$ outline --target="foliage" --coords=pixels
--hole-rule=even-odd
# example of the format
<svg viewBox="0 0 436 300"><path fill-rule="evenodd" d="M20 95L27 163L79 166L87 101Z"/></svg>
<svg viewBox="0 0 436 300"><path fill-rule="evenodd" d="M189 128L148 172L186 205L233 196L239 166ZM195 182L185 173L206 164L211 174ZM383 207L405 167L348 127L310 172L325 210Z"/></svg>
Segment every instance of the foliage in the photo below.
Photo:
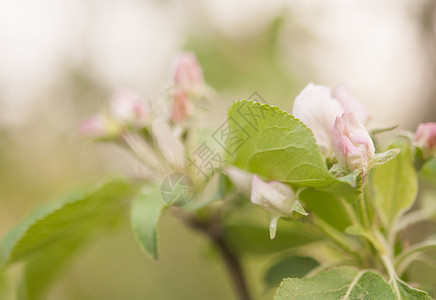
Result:
<svg viewBox="0 0 436 300"><path fill-rule="evenodd" d="M250 256L267 257L268 262L264 269L264 283L267 289L278 287L274 299L430 299L426 291L420 290L408 272L409 266L425 251L436 248L435 240L413 241L405 234L414 223L434 218L435 205L432 191L436 177L434 141L423 138L436 136L436 126L430 122L424 127L429 131L418 140L392 135L393 143L389 149L375 149L373 138L357 117L370 114L362 110L355 115L347 109L357 103L353 100L343 107L340 93L333 99L329 88L309 84L298 97L300 119L275 106L244 100L234 102L228 112L228 117L217 130L201 129L196 117L215 94L205 83L198 63L192 53L186 53L179 58L175 71L175 85L169 96L166 115L152 112L148 104L129 94L123 94L108 104L108 109L86 120L81 129L86 136L105 142L112 141L127 148L141 162L148 176L132 179L112 178L85 190L72 193L37 209L5 236L0 245L0 298L10 293L7 271L13 264L21 262L23 267L17 293L20 299L43 299L60 272L83 246L115 227L129 214L132 234L141 250L154 260L159 258L158 222L163 214L169 213L208 239L227 267L240 299L250 299L254 289L245 281L243 261ZM424 201L420 198L421 178L430 184ZM197 137L210 133L210 138L194 146Z"/></svg>

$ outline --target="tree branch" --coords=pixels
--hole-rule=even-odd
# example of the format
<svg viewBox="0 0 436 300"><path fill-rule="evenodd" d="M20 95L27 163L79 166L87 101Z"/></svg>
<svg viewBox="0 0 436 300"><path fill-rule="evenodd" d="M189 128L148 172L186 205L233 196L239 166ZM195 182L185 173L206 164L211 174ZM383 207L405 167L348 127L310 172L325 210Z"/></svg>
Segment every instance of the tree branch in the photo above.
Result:
<svg viewBox="0 0 436 300"><path fill-rule="evenodd" d="M177 213L190 227L206 235L219 251L230 276L231 276L234 289L238 296L238 299L243 300L251 300L251 298L239 258L230 248L223 235L220 221L218 216L214 216L209 220L204 221L199 219L193 215L189 215L180 211Z"/></svg>

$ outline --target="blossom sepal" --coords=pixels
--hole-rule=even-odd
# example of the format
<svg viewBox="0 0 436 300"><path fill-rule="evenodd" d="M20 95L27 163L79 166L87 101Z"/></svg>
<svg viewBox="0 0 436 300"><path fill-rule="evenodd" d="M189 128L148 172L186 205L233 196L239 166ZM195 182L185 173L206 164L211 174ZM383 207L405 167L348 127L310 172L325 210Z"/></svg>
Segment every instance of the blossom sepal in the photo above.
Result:
<svg viewBox="0 0 436 300"><path fill-rule="evenodd" d="M335 164L330 168L329 172L335 177L339 180L346 183L352 187L355 188L361 186L362 180L362 171L360 170L356 170L352 172L350 172L342 167L340 164Z"/></svg>
<svg viewBox="0 0 436 300"><path fill-rule="evenodd" d="M388 132L393 130L399 127L399 125L395 125L395 126L380 128L375 128L370 130L369 132L371 136L372 136L382 133Z"/></svg>
<svg viewBox="0 0 436 300"><path fill-rule="evenodd" d="M382 165L387 162L391 160L397 156L401 151L402 150L398 148L394 148L384 152L375 154L370 166L370 168L373 168Z"/></svg>

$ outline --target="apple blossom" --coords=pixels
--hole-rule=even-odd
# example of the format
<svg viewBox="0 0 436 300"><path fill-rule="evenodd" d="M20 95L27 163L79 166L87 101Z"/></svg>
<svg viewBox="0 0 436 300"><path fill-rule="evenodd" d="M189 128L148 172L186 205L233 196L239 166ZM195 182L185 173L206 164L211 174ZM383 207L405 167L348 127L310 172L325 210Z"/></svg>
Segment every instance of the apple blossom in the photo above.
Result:
<svg viewBox="0 0 436 300"><path fill-rule="evenodd" d="M324 157L329 158L333 158L333 150L332 133L333 125L337 116L341 116L345 112L352 112L360 123L367 124L371 116L364 104L354 97L346 85L337 86L333 91L328 87L309 83L296 98L293 105L292 114L300 120L311 129L313 133L320 150Z"/></svg>
<svg viewBox="0 0 436 300"><path fill-rule="evenodd" d="M369 168L374 157L375 150L373 142L364 126L358 122L353 113L343 113L341 117L336 117L332 132L334 152L335 156L341 165L347 170L351 172L355 170L361 170L364 176Z"/></svg>
<svg viewBox="0 0 436 300"><path fill-rule="evenodd" d="M100 138L104 137L108 135L107 125L107 121L105 119L103 115L97 114L98 115L93 115L83 120L79 123L78 130L80 135L84 137L96 138Z"/></svg>
<svg viewBox="0 0 436 300"><path fill-rule="evenodd" d="M138 128L146 127L149 123L150 119L150 110L146 102L143 101L136 95L127 91L117 91L111 98L109 102L109 110L114 119L122 124Z"/></svg>
<svg viewBox="0 0 436 300"><path fill-rule="evenodd" d="M185 92L180 89L176 89L173 93L172 98L170 120L176 123L183 123L187 117L191 114L192 110L192 104Z"/></svg>
<svg viewBox="0 0 436 300"><path fill-rule="evenodd" d="M195 55L191 52L184 52L179 54L176 58L174 62L173 69L173 77L175 85L180 88L187 93L194 93L204 87L204 78L202 69Z"/></svg>
<svg viewBox="0 0 436 300"><path fill-rule="evenodd" d="M436 122L429 122L427 123L423 123L419 124L415 134L414 139L415 145L421 148L423 152L424 158L427 158L435 154L436 154Z"/></svg>
<svg viewBox="0 0 436 300"><path fill-rule="evenodd" d="M333 156L332 133L333 124L336 117L344 112L343 108L337 100L331 97L331 91L329 87L322 86L309 83L295 99L293 107L292 114L305 124L305 125L311 129L321 152L324 156L330 158Z"/></svg>

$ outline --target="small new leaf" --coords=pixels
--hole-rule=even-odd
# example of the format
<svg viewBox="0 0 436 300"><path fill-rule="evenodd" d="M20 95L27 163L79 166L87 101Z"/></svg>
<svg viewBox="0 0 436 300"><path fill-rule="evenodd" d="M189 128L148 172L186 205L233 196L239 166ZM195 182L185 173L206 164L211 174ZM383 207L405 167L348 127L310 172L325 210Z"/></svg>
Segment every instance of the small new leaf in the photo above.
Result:
<svg viewBox="0 0 436 300"><path fill-rule="evenodd" d="M385 152L381 153L376 153L372 162L371 167L376 167L385 163L391 160L397 156L401 151L401 149L397 148L393 149L391 149Z"/></svg>
<svg viewBox="0 0 436 300"><path fill-rule="evenodd" d="M141 249L142 249L154 259L158 259L157 238L156 226L163 210L166 206L165 202L161 199L160 191L158 186L145 186L140 192L133 201L131 208L131 226L133 234Z"/></svg>
<svg viewBox="0 0 436 300"><path fill-rule="evenodd" d="M309 215L304 209L301 203L297 200L296 200L292 208L292 210L304 216L308 216Z"/></svg>
<svg viewBox="0 0 436 300"><path fill-rule="evenodd" d="M396 126L393 126L385 128L380 128L372 129L370 132L371 137L373 135L374 135L386 132L391 131L399 127L399 125L394 125Z"/></svg>

